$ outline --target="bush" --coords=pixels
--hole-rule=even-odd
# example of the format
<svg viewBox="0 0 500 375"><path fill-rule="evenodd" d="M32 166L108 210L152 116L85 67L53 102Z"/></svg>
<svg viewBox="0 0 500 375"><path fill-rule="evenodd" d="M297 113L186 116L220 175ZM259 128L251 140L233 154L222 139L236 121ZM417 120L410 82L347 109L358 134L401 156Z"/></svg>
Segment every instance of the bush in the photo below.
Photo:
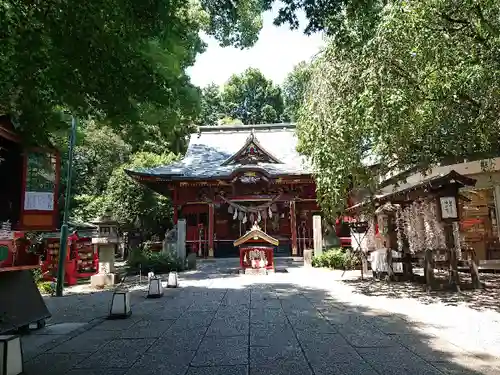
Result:
<svg viewBox="0 0 500 375"><path fill-rule="evenodd" d="M53 286L53 282L47 281L42 281L37 284L38 289L39 289L42 294L46 294L50 295L54 294L55 291Z"/></svg>
<svg viewBox="0 0 500 375"><path fill-rule="evenodd" d="M336 248L334 249L330 249L322 253L321 255L313 257L312 262L313 267L320 267L338 269L353 269L359 264L359 260L351 251L340 248Z"/></svg>
<svg viewBox="0 0 500 375"><path fill-rule="evenodd" d="M152 271L155 273L167 273L171 271L182 271L184 267L184 262L180 259L171 254L159 252L154 252L146 248L137 248L130 251L127 261L127 269L128 273L137 274L141 270L143 274Z"/></svg>

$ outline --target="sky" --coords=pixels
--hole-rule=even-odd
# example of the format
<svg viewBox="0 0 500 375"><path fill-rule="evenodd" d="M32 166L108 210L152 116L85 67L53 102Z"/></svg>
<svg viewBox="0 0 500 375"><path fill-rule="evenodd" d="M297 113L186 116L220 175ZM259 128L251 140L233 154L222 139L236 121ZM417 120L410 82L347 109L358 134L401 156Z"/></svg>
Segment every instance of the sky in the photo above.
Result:
<svg viewBox="0 0 500 375"><path fill-rule="evenodd" d="M302 31L306 24L306 17L300 13L301 29L292 31L287 24L280 27L273 26L273 21L279 8L279 4L275 4L273 10L265 13L263 19L263 26L258 41L252 48L244 50L230 47L223 48L219 46L217 41L211 37L203 36L203 38L208 45L206 51L198 56L195 65L188 70L192 83L198 86L203 87L213 82L218 85L224 84L231 75L241 73L246 69L250 67L259 69L265 76L276 84L281 84L288 73L292 71L293 67L303 60L308 60L320 50L324 43L320 34L316 34L309 36L304 35Z"/></svg>

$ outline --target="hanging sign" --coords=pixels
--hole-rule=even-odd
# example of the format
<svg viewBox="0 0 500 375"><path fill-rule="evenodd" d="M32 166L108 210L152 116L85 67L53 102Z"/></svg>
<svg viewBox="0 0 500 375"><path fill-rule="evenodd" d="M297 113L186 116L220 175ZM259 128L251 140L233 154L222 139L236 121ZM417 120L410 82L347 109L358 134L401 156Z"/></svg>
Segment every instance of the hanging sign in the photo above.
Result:
<svg viewBox="0 0 500 375"><path fill-rule="evenodd" d="M24 210L54 211L54 194L49 192L25 192L24 206Z"/></svg>
<svg viewBox="0 0 500 375"><path fill-rule="evenodd" d="M448 196L446 197L440 197L440 203L442 219L457 219L458 217L458 213L456 199L454 196Z"/></svg>

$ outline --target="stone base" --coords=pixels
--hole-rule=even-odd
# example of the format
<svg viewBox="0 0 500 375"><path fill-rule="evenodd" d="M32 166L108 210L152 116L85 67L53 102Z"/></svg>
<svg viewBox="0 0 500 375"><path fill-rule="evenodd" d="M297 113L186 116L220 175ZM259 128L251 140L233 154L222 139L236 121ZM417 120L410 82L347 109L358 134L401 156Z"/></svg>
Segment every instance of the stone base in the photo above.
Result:
<svg viewBox="0 0 500 375"><path fill-rule="evenodd" d="M117 276L112 273L108 273L110 274L98 274L91 276L91 286L95 288L102 288L102 287L115 285L115 284L117 280Z"/></svg>
<svg viewBox="0 0 500 375"><path fill-rule="evenodd" d="M268 274L268 270L264 268L259 269L247 268L244 271L245 274L250 275L266 275Z"/></svg>

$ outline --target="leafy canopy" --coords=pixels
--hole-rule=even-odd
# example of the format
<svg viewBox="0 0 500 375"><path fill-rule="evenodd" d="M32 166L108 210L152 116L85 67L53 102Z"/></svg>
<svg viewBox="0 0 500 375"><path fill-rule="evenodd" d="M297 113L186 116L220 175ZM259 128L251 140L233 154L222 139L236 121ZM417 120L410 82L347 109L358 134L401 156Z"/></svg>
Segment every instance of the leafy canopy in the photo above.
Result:
<svg viewBox="0 0 500 375"><path fill-rule="evenodd" d="M294 67L294 69L288 74L283 83L282 88L285 110L286 115L294 122L298 117L300 108L302 107L307 87L311 78L311 69L308 63L304 61Z"/></svg>
<svg viewBox="0 0 500 375"><path fill-rule="evenodd" d="M224 86L222 92L222 99L226 113L229 117L239 119L245 124L253 124L281 122L283 118L284 106L280 88L276 86L261 73L258 69L249 68L239 75L233 75Z"/></svg>
<svg viewBox="0 0 500 375"><path fill-rule="evenodd" d="M374 17L374 30L364 42L349 48L333 39L320 57L314 62L311 83L299 120L299 148L313 161L318 187L318 196L323 206L332 213L344 209L346 193L350 187L371 186L375 181L365 162L367 156L375 155L380 163L379 172L416 166L424 169L435 163L450 160L498 155L500 128L498 118L500 106L499 88L500 60L500 8L496 2L488 0L476 1L428 0L424 1L390 1ZM353 25L353 35L358 30Z"/></svg>
<svg viewBox="0 0 500 375"><path fill-rule="evenodd" d="M224 45L233 44L243 48L252 45L260 28L260 10L255 6L246 5L234 12L217 2L174 0L94 0L75 2L70 0L29 2L2 0L0 4L1 42L0 49L0 80L2 84L0 95L0 113L10 115L26 136L40 143L48 138L50 131L67 126L59 117L60 110L68 110L79 117L106 120L110 126L120 129L146 122L149 112L160 113L165 122L181 124L198 113L199 91L190 84L184 70L194 63L195 56L205 48L198 34L202 30L217 37Z"/></svg>

